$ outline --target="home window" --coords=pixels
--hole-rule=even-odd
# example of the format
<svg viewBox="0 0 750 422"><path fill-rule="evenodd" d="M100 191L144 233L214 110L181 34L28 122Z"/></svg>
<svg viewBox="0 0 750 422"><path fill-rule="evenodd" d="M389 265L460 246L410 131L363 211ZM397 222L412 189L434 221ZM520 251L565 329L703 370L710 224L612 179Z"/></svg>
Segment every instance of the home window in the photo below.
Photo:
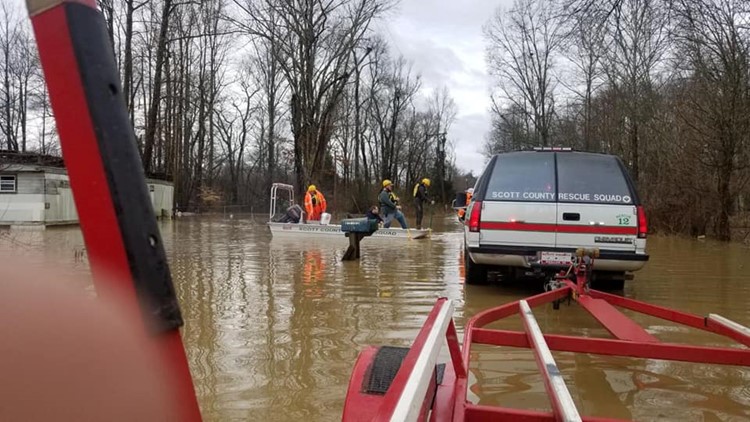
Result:
<svg viewBox="0 0 750 422"><path fill-rule="evenodd" d="M0 178L0 193L17 193L17 177L14 175L2 175Z"/></svg>

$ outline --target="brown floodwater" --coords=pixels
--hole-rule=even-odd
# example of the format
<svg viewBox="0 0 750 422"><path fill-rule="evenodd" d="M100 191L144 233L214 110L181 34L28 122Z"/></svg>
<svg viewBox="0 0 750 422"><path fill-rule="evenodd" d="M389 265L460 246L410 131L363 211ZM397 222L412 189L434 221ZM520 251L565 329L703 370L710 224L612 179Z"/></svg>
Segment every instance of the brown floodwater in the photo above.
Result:
<svg viewBox="0 0 750 422"><path fill-rule="evenodd" d="M290 420L339 421L350 372L359 350L369 344L409 345L438 296L455 299L455 318L459 329L478 311L540 292L538 286L510 285L464 286L460 227L451 217L434 219L435 232L431 240L398 241L364 240L360 262L340 262L347 241L273 239L260 217L230 219L218 216L185 218L160 224L185 321L183 335L204 419L211 421L240 420L286 421ZM750 370L744 368L556 352L555 359L582 414L642 420L727 421L750 420ZM625 287L626 296L698 314L717 313L746 325L750 324L750 262L750 248L743 245L686 239L651 237L647 245L652 261ZM471 399L479 403L542 410L550 408L530 350L473 346ZM63 272L81 276L81 288L91 291L81 235L76 226L38 231L0 231L0 254L5 247L20 251L36 262L56 262ZM534 310L544 332L606 337L608 333L580 308L564 305L556 312L548 305ZM630 313L644 327L663 341L708 345L728 345L721 337ZM510 318L496 326L521 330L520 318Z"/></svg>

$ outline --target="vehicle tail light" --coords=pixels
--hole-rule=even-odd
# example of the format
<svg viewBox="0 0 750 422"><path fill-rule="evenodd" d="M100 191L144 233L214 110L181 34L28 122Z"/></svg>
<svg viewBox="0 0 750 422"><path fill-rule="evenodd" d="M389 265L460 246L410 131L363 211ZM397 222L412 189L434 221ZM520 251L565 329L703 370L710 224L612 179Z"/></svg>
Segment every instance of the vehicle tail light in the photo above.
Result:
<svg viewBox="0 0 750 422"><path fill-rule="evenodd" d="M637 206L638 230L638 238L647 238L648 229L647 220L645 212L643 206Z"/></svg>
<svg viewBox="0 0 750 422"><path fill-rule="evenodd" d="M482 201L476 201L473 205L471 210L471 214L468 223L470 232L479 232L480 230L481 213L482 207Z"/></svg>

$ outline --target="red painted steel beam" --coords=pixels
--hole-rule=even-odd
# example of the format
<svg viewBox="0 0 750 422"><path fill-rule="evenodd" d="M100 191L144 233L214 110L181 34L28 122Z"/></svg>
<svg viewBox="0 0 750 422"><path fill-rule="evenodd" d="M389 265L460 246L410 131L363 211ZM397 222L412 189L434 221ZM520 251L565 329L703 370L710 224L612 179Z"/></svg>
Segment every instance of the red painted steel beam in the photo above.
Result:
<svg viewBox="0 0 750 422"><path fill-rule="evenodd" d="M639 342L658 342L658 339L645 331L642 327L620 312L605 300L601 299L593 298L587 295L582 295L578 297L577 302L596 319L617 339Z"/></svg>
<svg viewBox="0 0 750 422"><path fill-rule="evenodd" d="M706 329L733 339L738 342L746 346L750 347L750 329L726 318L716 314L709 314L705 320Z"/></svg>
<svg viewBox="0 0 750 422"><path fill-rule="evenodd" d="M474 333L481 327L495 321L518 313L519 307L518 300L510 303L478 313L469 320L464 331L464 338L463 342L462 355L464 366L468 372L471 352L471 344L474 343L473 338ZM454 422L460 422L464 420L464 412L463 410L467 403L467 399L466 394L468 387L466 379L458 379L454 393ZM571 294L571 288L567 286L562 288L539 294L525 299L531 308L560 299L567 297Z"/></svg>
<svg viewBox="0 0 750 422"><path fill-rule="evenodd" d="M431 422L449 422L453 420L454 400L454 394L456 387L457 378L452 363L447 363L442 381L437 387L434 400L432 404L433 405L429 420Z"/></svg>
<svg viewBox="0 0 750 422"><path fill-rule="evenodd" d="M717 323L715 319L712 321L710 317L703 317L688 313L678 311L668 308L639 301L595 290L590 290L590 296L603 299L613 305L628 309L648 315L658 317L669 321L678 323L731 338L744 345L750 347L750 336L745 331L729 325Z"/></svg>
<svg viewBox="0 0 750 422"><path fill-rule="evenodd" d="M712 364L750 366L750 350L746 349L721 348L673 344L669 343L642 343L622 340L589 338L546 334L544 339L551 350L559 351L618 356L627 356L639 358L668 360ZM472 341L477 344L531 348L525 333L516 331L484 329L474 329L472 337Z"/></svg>
<svg viewBox="0 0 750 422"><path fill-rule="evenodd" d="M581 420L580 416L573 400L568 390L563 378L544 339L540 328L533 315L533 313L525 300L521 300L519 310L526 332L527 340L534 352L535 359L537 366L542 374L546 392L550 401L556 421L572 422Z"/></svg>
<svg viewBox="0 0 750 422"><path fill-rule="evenodd" d="M144 334L154 341L165 359L182 413L175 418L182 421L196 421L201 419L187 360L178 329L183 322L147 187L132 128L121 91L117 69L103 18L96 8L96 0L27 0L45 78L85 242L91 263L95 286L99 295L115 297L126 309L143 318Z"/></svg>
<svg viewBox="0 0 750 422"><path fill-rule="evenodd" d="M461 352L456 329L453 319L451 319L446 335L447 344L451 358L452 364L455 370L456 377L461 378L465 378L467 375L467 369L464 365L461 359Z"/></svg>
<svg viewBox="0 0 750 422"><path fill-rule="evenodd" d="M495 407L471 404L466 405L465 420L473 422L493 422L502 421L525 422L552 422L556 420L554 414L550 412L542 412L531 410ZM625 420L609 418L593 417L582 417L583 422L626 422Z"/></svg>
<svg viewBox="0 0 750 422"><path fill-rule="evenodd" d="M510 303L478 313L468 321L465 332L470 332L470 328L481 327L490 323L509 316L517 314L519 310L519 305L518 300ZM562 288L539 294L525 299L531 308L560 299L567 297L572 290L567 286ZM464 340L464 345L468 344ZM464 355L467 355L465 350Z"/></svg>
<svg viewBox="0 0 750 422"><path fill-rule="evenodd" d="M705 325L704 318L699 316L655 305L595 290L590 290L589 295L595 298L604 299L612 305L628 309L648 315L653 316L699 329L706 329Z"/></svg>

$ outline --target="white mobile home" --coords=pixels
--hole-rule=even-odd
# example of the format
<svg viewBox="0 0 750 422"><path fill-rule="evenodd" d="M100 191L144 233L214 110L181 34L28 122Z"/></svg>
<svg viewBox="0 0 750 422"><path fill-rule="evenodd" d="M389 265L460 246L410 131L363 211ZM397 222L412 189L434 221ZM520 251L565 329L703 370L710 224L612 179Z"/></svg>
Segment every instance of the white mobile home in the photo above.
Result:
<svg viewBox="0 0 750 422"><path fill-rule="evenodd" d="M0 226L41 226L68 224L78 224L78 218L67 173L64 168L26 164L0 164ZM157 218L171 218L173 207L173 186L170 182L152 179L147 179L151 199Z"/></svg>

